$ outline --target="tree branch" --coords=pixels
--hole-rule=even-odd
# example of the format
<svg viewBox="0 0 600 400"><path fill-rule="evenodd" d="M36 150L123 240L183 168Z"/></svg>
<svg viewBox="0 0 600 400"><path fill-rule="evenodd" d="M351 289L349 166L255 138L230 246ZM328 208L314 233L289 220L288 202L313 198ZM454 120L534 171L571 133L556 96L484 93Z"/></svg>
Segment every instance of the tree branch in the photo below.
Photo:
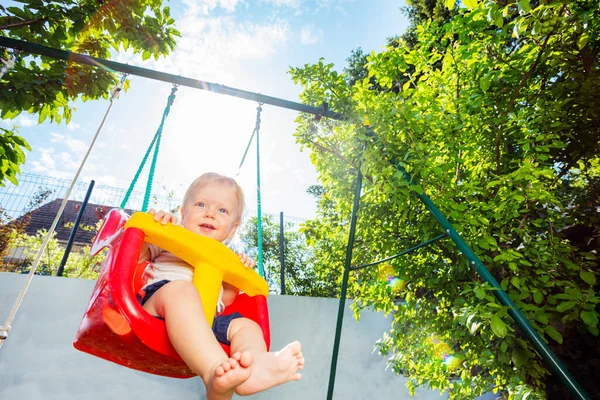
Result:
<svg viewBox="0 0 600 400"><path fill-rule="evenodd" d="M39 22L46 22L46 17L40 17L35 19L26 21L22 21L14 23L1 26L0 25L0 30L6 30L18 28L26 26L32 25Z"/></svg>

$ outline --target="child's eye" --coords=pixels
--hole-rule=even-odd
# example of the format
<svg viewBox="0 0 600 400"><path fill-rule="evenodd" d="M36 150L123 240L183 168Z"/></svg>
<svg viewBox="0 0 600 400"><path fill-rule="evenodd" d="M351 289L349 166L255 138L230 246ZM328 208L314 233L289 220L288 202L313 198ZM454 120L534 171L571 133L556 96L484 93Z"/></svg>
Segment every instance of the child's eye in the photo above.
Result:
<svg viewBox="0 0 600 400"><path fill-rule="evenodd" d="M199 207L205 207L205 203L203 202L198 202L197 205Z"/></svg>
<svg viewBox="0 0 600 400"><path fill-rule="evenodd" d="M221 208L220 207L219 212L226 214L228 214L228 213L227 209L223 208Z"/></svg>

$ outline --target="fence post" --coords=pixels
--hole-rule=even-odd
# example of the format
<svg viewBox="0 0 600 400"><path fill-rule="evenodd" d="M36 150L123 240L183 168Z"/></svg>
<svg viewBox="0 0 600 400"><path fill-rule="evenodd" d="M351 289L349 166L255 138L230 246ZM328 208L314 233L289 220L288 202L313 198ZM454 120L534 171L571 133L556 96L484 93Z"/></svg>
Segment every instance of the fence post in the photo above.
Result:
<svg viewBox="0 0 600 400"><path fill-rule="evenodd" d="M62 276L64 271L64 267L67 261L72 248L75 237L79 227L81 219L83 215L88 202L92 192L95 182L96 181L92 180L88 188L87 192L80 209L75 221L68 240L60 265L56 274L56 276Z"/></svg>
<svg viewBox="0 0 600 400"><path fill-rule="evenodd" d="M285 268L284 270L285 263L285 259L284 250L285 246L284 237L284 216L283 212L280 212L280 270L280 281L281 295L285 295Z"/></svg>

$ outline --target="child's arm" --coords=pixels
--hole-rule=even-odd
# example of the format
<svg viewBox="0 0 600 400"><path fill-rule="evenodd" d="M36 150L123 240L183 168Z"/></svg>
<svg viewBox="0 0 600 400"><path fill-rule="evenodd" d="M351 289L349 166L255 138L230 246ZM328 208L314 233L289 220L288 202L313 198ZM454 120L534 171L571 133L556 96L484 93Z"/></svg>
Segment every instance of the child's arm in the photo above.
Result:
<svg viewBox="0 0 600 400"><path fill-rule="evenodd" d="M239 293L239 289L232 285L226 282L223 282L223 293L222 300L225 307L229 306L234 302L236 298Z"/></svg>
<svg viewBox="0 0 600 400"><path fill-rule="evenodd" d="M144 242L141 247L140 256L138 260L138 264L147 261L151 261L159 255L163 251L158 246L152 245L146 242ZM177 217L169 213L165 212L161 210L157 212L157 211L151 208L148 212L149 214L154 215L154 220L161 223L165 225L169 222L175 225L178 224Z"/></svg>
<svg viewBox="0 0 600 400"><path fill-rule="evenodd" d="M233 303L239 293L239 289L232 285L226 282L223 282L223 295L222 300L226 308ZM254 268L255 264L255 261L242 252L237 252L240 259L246 268Z"/></svg>

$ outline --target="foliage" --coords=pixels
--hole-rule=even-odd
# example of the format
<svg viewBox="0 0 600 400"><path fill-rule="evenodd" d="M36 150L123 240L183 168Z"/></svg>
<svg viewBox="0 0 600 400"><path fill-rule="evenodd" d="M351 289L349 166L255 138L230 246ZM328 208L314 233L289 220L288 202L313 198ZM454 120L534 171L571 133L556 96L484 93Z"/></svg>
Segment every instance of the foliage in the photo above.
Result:
<svg viewBox="0 0 600 400"><path fill-rule="evenodd" d="M53 192L52 190L40 187L30 200L26 207L25 207L23 215L17 219L11 221L10 215L0 206L0 271L12 271L13 268L5 262L5 258L13 247L13 243L18 234L24 233L24 228L30 223L32 214Z"/></svg>
<svg viewBox="0 0 600 400"><path fill-rule="evenodd" d="M0 186L4 186L6 180L7 180L16 185L17 183L16 175L20 172L20 165L24 164L25 158L24 149L31 150L30 146L22 137L18 136L16 130L9 130L4 128L0 128Z"/></svg>
<svg viewBox="0 0 600 400"><path fill-rule="evenodd" d="M284 229L284 256L286 295L331 297L337 294L337 287L328 277L323 275L323 271L315 268L313 263L314 257L312 250L307 246L305 235L295 230L288 224ZM268 217L263 217L262 225L263 231L262 235L263 243L263 264L270 288L280 288L280 225ZM252 217L245 226L244 230L241 234L241 239L249 250L247 254L257 259L258 238L257 225L257 217Z"/></svg>
<svg viewBox="0 0 600 400"><path fill-rule="evenodd" d="M39 0L17 0L24 6L0 7L0 30L5 36L59 49L65 49L90 56L109 59L112 51L130 50L134 53L141 54L144 59L168 54L175 46L175 37L180 34L174 27L174 21L171 17L169 7L162 7L163 0L118 0L107 2L103 0L86 0L75 2L68 0L46 2ZM8 60L11 55L16 57L16 65L0 81L0 119L12 119L24 111L38 115L38 122L42 123L48 118L53 122L70 121L73 109L69 103L79 98L85 101L108 97L109 91L117 82L118 77L110 70L53 59L0 49L0 58ZM13 131L13 142L28 149L27 144ZM12 164L5 177L13 179L17 171ZM8 151L4 143L0 143L0 150ZM17 166L22 163L21 158L13 161ZM0 174L0 183L5 178Z"/></svg>
<svg viewBox="0 0 600 400"><path fill-rule="evenodd" d="M96 280L98 277L105 254L103 253L93 257L89 255L90 246L85 246L77 251L72 251L65 265L62 276L75 278ZM24 273L29 271L41 248L44 240L47 234L47 230L39 230L35 236L30 236L26 234L21 234L17 235L14 241L14 246L23 250L25 260L21 262L18 269L12 272L20 272ZM54 232L46 247L35 274L44 275L55 275L58 270L61 261L65 250L63 245L59 244L55 237L56 233Z"/></svg>
<svg viewBox="0 0 600 400"><path fill-rule="evenodd" d="M349 87L348 79L323 61L291 70L292 79L303 86L302 101L316 107L326 101L332 109L346 113L348 120L343 123L298 117L297 141L309 150L325 192L319 203L318 219L307 222L306 234L315 249L316 266L341 274L357 169L365 174L352 265L358 265L384 258L438 235L441 229L413 193L425 191L465 239L543 338L559 351L564 338L573 335L598 336L597 256L565 238L567 228L583 223L596 233L600 231L598 179L600 171L600 103L595 95L600 88L600 12L596 1L496 2L468 1L444 24L427 21L415 27L416 42L411 46L400 43L368 58L368 76ZM494 298L494 290L473 272L455 246L447 239L391 262L398 277L408 281L399 303L389 286L378 278L376 269L351 272L350 292L359 308L368 307L394 314L391 329L378 344L396 372L408 375L411 390L420 385L449 391L451 398L472 398L491 389L513 398L543 398L548 371L537 353L508 316L507 309ZM437 356L432 334L456 358L451 367ZM402 165L414 179L409 184L394 164ZM375 139L362 127L365 117L376 133ZM445 4L454 9L454 1Z"/></svg>

